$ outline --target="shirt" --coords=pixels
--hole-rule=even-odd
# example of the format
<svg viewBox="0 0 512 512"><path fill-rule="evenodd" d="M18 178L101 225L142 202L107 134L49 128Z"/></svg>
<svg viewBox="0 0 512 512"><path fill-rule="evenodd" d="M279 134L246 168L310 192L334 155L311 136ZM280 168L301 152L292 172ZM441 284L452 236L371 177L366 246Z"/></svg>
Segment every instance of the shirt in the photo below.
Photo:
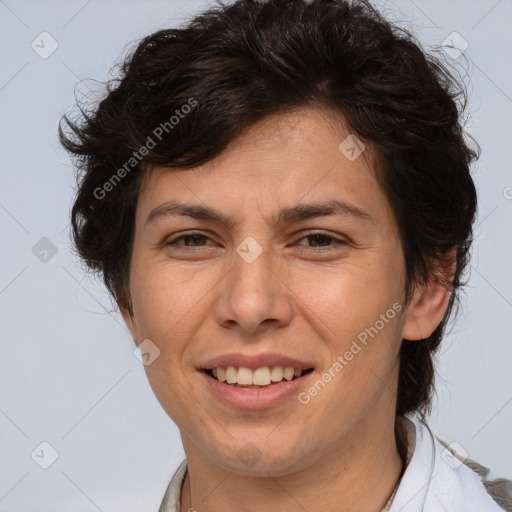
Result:
<svg viewBox="0 0 512 512"><path fill-rule="evenodd" d="M413 416L396 419L402 421L407 433L407 456L406 467L395 488L381 512L500 512L504 511L487 492L479 476L452 454L433 434L424 422ZM182 486L187 472L187 463L186 458L180 465L173 476L167 488L158 512L180 512Z"/></svg>

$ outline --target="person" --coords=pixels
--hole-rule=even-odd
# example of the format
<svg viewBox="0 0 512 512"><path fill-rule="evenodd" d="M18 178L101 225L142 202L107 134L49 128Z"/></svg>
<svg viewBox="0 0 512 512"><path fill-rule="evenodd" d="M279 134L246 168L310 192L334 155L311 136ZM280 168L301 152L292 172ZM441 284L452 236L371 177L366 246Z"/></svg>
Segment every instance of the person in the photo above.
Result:
<svg viewBox="0 0 512 512"><path fill-rule="evenodd" d="M100 103L74 120L65 114L59 128L62 143L76 161L78 186L71 214L73 241L84 263L101 274L139 348L150 385L164 410L178 426L186 456L165 491L159 511L292 511L492 512L512 508L506 479L488 483L471 460L434 436L427 423L434 383L433 358L456 306L470 255L477 197L469 166L479 157L479 143L465 136L462 122L467 94L442 59L424 51L414 35L383 17L369 2L341 0L239 0L200 12L183 27L160 30L144 38L126 58Z"/></svg>

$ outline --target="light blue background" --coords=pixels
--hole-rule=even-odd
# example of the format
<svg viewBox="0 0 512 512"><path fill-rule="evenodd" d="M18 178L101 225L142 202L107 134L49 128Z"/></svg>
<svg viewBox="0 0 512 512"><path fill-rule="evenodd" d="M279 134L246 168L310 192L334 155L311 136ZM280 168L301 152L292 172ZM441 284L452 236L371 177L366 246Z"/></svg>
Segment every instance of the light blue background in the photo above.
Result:
<svg viewBox="0 0 512 512"><path fill-rule="evenodd" d="M0 421L0 511L156 511L168 481L184 455L177 429L152 394L141 364L133 355L133 343L101 284L86 276L69 246L68 221L74 182L70 160L58 143L56 130L60 116L74 104L73 90L79 79L103 79L129 43L165 26L174 26L207 4L203 1L56 1L0 0L0 136L2 268L0 279L1 332ZM511 1L405 1L380 3L385 13L414 30L425 45L438 45L455 30L468 42L469 75L471 79L468 129L482 145L482 158L473 171L479 194L479 215L470 283L464 300L466 308L442 346L433 427L444 440L457 442L476 460L493 470L492 476L512 477L512 338L509 325L512 314L512 205L511 138L512 132ZM46 471L35 463L30 453L43 441L48 441L60 456ZM31 43L42 32L47 30L60 46L48 59L42 59L31 47ZM37 259L31 249L42 237L48 237L59 250L46 264ZM77 87L81 92L94 85L87 81Z"/></svg>

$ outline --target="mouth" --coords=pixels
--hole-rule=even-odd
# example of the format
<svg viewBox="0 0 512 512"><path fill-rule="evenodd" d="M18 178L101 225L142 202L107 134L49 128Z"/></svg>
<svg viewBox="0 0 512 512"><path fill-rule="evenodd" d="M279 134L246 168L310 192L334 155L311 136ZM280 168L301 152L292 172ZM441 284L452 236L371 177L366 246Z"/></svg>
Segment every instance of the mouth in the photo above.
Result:
<svg viewBox="0 0 512 512"><path fill-rule="evenodd" d="M303 369L290 366L277 365L273 366L263 366L253 369L246 367L229 365L201 369L207 376L219 382L234 388L255 389L264 389L271 388L278 385L283 382L287 382L299 380L312 372L314 368Z"/></svg>
<svg viewBox="0 0 512 512"><path fill-rule="evenodd" d="M212 403L218 404L231 410L235 409L256 411L271 410L275 407L280 406L298 396L303 389L307 388L316 373L316 366L312 359L308 361L277 353L262 352L258 354L234 353L219 355L202 363L197 369L209 391L215 399Z"/></svg>

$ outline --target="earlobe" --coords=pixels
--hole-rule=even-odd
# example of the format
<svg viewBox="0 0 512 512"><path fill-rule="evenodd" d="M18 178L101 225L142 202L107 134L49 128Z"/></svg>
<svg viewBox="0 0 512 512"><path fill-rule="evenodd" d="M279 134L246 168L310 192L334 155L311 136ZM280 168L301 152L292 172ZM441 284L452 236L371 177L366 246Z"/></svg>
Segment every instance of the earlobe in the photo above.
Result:
<svg viewBox="0 0 512 512"><path fill-rule="evenodd" d="M134 317L133 312L128 309L127 307L119 305L119 308L123 319L132 336L133 339L136 340L136 337L137 329Z"/></svg>
<svg viewBox="0 0 512 512"><path fill-rule="evenodd" d="M445 284L435 274L428 282L417 287L405 314L405 320L402 331L402 339L411 340L427 339L430 336L441 322L446 312L452 291L451 286L448 288L445 280ZM445 270L451 284L453 277L456 266L456 254L455 249L450 252L450 262L448 266Z"/></svg>

